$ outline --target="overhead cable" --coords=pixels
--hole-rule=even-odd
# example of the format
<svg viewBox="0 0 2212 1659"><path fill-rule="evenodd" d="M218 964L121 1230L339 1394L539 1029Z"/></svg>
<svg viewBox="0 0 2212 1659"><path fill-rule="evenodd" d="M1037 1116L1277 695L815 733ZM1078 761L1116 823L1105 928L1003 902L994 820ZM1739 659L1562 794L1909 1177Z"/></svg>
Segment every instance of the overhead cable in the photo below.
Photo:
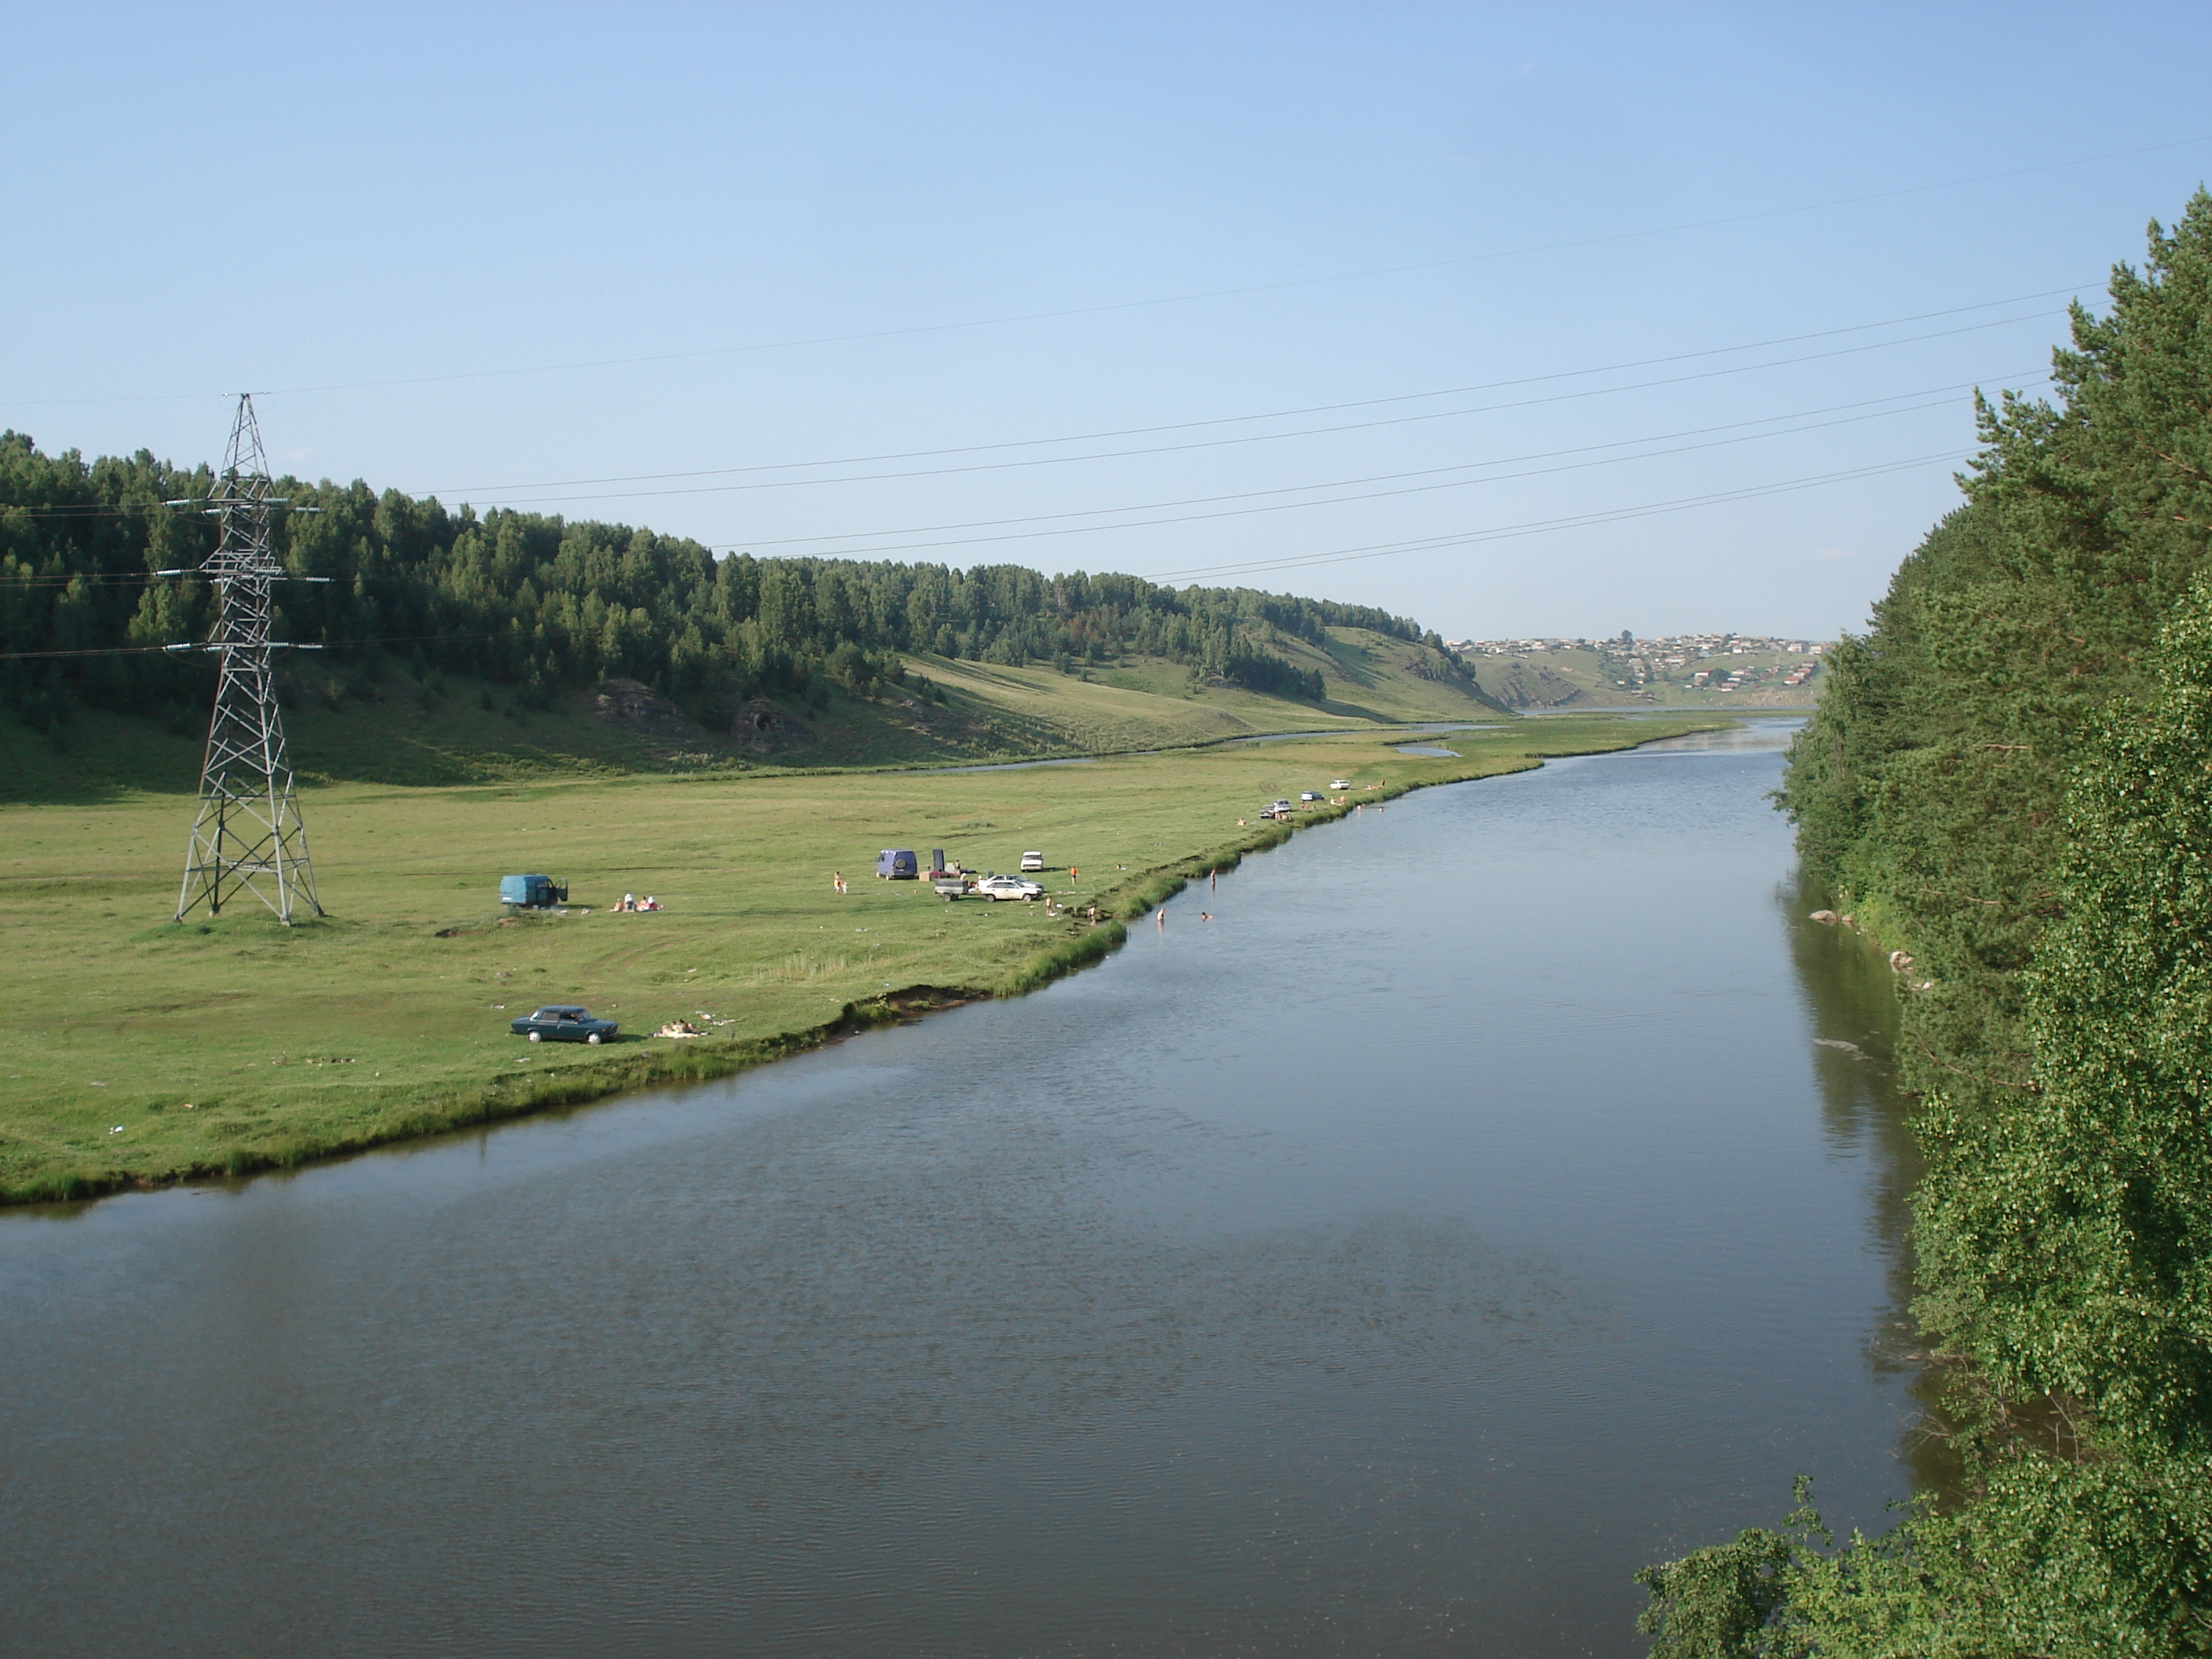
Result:
<svg viewBox="0 0 2212 1659"><path fill-rule="evenodd" d="M642 355L374 380L264 388L254 396L308 395L663 363L945 333L1023 323L1055 320L1249 295L1547 254L1808 214L2021 178L2212 142L2212 135L2201 135L2121 150L1783 207L1447 258L1267 283L1051 310L864 331ZM12 399L10 403L46 405L195 400L228 392L52 399Z"/></svg>
<svg viewBox="0 0 2212 1659"><path fill-rule="evenodd" d="M1395 542L1229 564L1190 567L1150 574L1143 579L1161 582L1203 577L1222 581L1239 574L1295 569L1501 540L1624 520L1791 492L1968 459L1974 451L1954 450L1805 477L1589 514Z"/></svg>
<svg viewBox="0 0 2212 1659"><path fill-rule="evenodd" d="M580 487L589 484L642 483L937 458L1201 429L1208 427L1283 419L1456 396L1655 367L1908 325L2034 301L2078 292L2081 283L1990 301L1755 341L1596 366L1413 392L1176 422L924 450L883 453L831 459L575 479L443 487L418 495L468 497L515 490ZM2058 314L2040 311L2003 321L2022 321ZM1911 337L1918 339L1942 337L1941 332Z"/></svg>
<svg viewBox="0 0 2212 1659"><path fill-rule="evenodd" d="M1965 389L1965 385L1784 415L1605 443L1311 484L1291 485L1191 498L987 520L960 522L884 530L711 544L714 550L755 549L833 542L856 542L894 536L981 529L1234 501L1413 478L1432 478L1440 474L1467 471L1656 443L1721 432L1736 432L1740 435L1668 449L1640 449L1637 453L1533 471L1314 501L1285 502L1243 511L1255 512L1376 499L1420 491L1504 481L1666 456L1817 430L1899 415L1954 407L1950 398L1933 395ZM1899 407L1756 433L1741 433L1741 428L1869 408L1869 404L1894 403L1911 398L1933 398ZM1073 530L1109 530L1186 521L1179 519L1070 527ZM889 551L912 544L902 544L871 550ZM1206 518L1235 514L1201 514L1192 517ZM1033 534L1063 533L1044 530Z"/></svg>

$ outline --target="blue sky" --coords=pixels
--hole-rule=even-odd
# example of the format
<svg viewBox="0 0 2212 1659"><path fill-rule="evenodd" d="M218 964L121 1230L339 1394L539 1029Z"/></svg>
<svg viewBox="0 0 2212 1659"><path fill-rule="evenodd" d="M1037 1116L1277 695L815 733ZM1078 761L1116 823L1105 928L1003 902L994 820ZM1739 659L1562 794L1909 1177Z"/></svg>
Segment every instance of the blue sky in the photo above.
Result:
<svg viewBox="0 0 2212 1659"><path fill-rule="evenodd" d="M1455 636L1718 629L1825 635L1860 625L1897 562L1957 497L1949 475L1973 443L1969 388L2033 385L2064 319L2212 173L2212 7L2075 8L870 7L8 9L1 125L9 246L0 265L0 419L48 449L215 459L237 389L252 389L277 464L302 474L654 526L724 548L1083 568L1254 585L1388 605Z"/></svg>

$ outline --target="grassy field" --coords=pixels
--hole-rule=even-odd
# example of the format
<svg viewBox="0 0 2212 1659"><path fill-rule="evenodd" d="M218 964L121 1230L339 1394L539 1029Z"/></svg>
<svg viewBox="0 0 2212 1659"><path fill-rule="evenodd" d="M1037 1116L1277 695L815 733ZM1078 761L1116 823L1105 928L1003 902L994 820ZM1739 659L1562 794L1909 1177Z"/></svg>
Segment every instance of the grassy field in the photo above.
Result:
<svg viewBox="0 0 2212 1659"><path fill-rule="evenodd" d="M191 802L178 794L123 793L97 802L0 806L0 872L11 918L4 984L12 1039L0 1068L0 1196L16 1201L280 1164L669 1078L723 1073L952 997L1016 992L1113 948L1120 919L1139 915L1185 874L1225 865L1284 833L1255 817L1261 801L1350 777L1355 799L1380 800L1412 786L1525 769L1535 757L1616 747L1711 721L1566 716L1453 735L1463 759L1409 758L1376 732L992 771L567 778L430 788L339 785L306 791L304 805L327 921L286 930L257 908L176 926L172 915ZM925 884L877 882L870 873L877 848L943 848L969 867L1005 870L1031 847L1045 852L1055 906L939 902ZM507 1031L507 1018L546 1000L579 1000L624 1024L613 1046L527 1045ZM571 883L571 914L507 918L495 900L499 875L544 871ZM627 890L659 896L665 911L632 916L609 908ZM681 1017L713 1034L686 1042L643 1035Z"/></svg>

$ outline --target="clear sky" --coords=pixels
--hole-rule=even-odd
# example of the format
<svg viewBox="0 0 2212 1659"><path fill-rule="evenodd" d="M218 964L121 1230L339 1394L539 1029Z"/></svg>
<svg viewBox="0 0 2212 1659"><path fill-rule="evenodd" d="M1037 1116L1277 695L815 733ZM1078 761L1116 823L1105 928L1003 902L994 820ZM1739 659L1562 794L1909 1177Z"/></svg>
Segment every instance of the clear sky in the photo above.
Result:
<svg viewBox="0 0 2212 1659"><path fill-rule="evenodd" d="M280 470L650 526L727 548L1082 568L1255 585L1389 606L1453 636L1723 629L1825 635L1860 624L1898 562L1956 498L1950 474L1973 444L1970 387L2033 386L2064 318L2212 173L2212 6L1586 7L1078 6L3 8L0 419L47 449L216 459L236 390L252 389Z"/></svg>

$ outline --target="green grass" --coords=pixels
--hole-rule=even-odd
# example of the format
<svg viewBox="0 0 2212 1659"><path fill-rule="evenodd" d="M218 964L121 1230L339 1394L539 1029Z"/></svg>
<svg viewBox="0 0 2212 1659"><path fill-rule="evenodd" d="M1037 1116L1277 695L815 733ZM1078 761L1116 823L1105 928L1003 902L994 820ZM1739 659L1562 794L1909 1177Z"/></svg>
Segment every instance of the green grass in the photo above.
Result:
<svg viewBox="0 0 2212 1659"><path fill-rule="evenodd" d="M1185 746L1255 733L1344 728L1405 720L1491 720L1498 711L1458 687L1414 672L1436 659L1426 648L1355 629L1334 629L1329 653L1293 639L1276 647L1303 666L1323 666L1330 696L1320 704L1269 697L1220 684L1192 692L1184 666L1138 657L1072 673L915 656L908 666L939 689L939 698L921 697L918 684L868 699L836 695L820 709L789 703L798 738L763 754L695 722L635 727L601 716L592 689L563 690L546 709L528 707L512 687L436 672L420 676L392 662L336 677L295 661L286 667L283 692L291 758L303 782L442 785L837 767L905 766ZM60 746L0 715L0 800L98 800L127 791L189 791L195 786L205 726L199 714L172 731L155 720L82 710L64 730Z"/></svg>
<svg viewBox="0 0 2212 1659"><path fill-rule="evenodd" d="M724 1073L951 996L1012 994L1099 958L1120 941L1120 927L1189 875L1223 866L1287 833L1254 817L1260 801L1348 775L1371 801L1413 786L1523 769L1537 756L1609 748L1712 722L1569 716L1455 736L1463 760L1404 757L1376 732L1105 759L1089 765L977 773L549 776L432 788L347 784L307 788L302 797L327 921L286 930L257 909L171 923L191 810L189 796L120 792L94 801L0 806L0 877L11 920L4 988L12 1040L0 1065L0 1198L57 1197L289 1163L669 1079ZM923 884L878 882L869 874L878 848L944 848L972 868L1010 869L1025 848L1045 850L1054 898L1102 917L1047 915L1042 905L944 904ZM580 1000L624 1024L611 1048L524 1044L506 1020L546 1000ZM507 918L495 900L500 874L531 869L568 878L577 914ZM608 908L626 890L659 896L665 913L625 916ZM714 1034L684 1042L642 1035L680 1017Z"/></svg>

